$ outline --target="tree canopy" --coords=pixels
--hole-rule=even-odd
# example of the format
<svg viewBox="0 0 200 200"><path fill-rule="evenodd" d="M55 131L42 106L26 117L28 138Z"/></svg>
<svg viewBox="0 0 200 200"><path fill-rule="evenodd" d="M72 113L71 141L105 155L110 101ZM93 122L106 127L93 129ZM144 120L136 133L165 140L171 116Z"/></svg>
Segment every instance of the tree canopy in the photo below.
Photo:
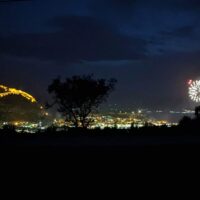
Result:
<svg viewBox="0 0 200 200"><path fill-rule="evenodd" d="M91 124L92 120L89 115L100 106L99 105L105 101L108 97L110 93L114 88L116 81L115 79L105 80L107 79L94 79L92 75L82 76L75 76L68 78L63 82L59 78L55 79L52 83L48 88L48 92L53 95L53 103L47 107L52 107L55 105L57 106L57 110L65 117L66 121L73 123L74 126L77 127L87 128Z"/></svg>

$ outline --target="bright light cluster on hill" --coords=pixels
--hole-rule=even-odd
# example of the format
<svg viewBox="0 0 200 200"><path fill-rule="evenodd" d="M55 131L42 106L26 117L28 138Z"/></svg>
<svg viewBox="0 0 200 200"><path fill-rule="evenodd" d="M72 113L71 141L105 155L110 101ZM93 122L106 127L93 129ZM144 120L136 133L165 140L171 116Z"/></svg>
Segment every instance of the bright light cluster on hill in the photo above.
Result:
<svg viewBox="0 0 200 200"><path fill-rule="evenodd" d="M27 93L21 90L18 90L14 88L9 88L5 86L1 85L0 84L0 89L4 90L2 91L4 92L0 92L0 98L1 98L12 95L18 95L23 97L29 101L33 103L37 102L36 101L36 99L34 97Z"/></svg>

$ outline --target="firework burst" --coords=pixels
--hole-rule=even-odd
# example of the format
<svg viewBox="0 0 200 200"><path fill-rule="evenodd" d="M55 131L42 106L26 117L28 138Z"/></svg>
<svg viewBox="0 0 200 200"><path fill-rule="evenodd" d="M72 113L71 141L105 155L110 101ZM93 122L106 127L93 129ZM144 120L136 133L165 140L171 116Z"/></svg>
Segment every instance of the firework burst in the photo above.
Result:
<svg viewBox="0 0 200 200"><path fill-rule="evenodd" d="M200 101L200 80L195 80L197 81L192 81L189 87L189 97L190 97L192 101L199 103Z"/></svg>

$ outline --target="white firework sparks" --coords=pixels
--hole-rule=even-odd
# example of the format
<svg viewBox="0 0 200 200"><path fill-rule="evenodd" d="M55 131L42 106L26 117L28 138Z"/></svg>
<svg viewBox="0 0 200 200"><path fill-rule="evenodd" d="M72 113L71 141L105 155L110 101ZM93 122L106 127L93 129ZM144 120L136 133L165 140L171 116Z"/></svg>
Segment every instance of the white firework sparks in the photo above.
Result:
<svg viewBox="0 0 200 200"><path fill-rule="evenodd" d="M200 101L200 80L195 80L197 81L192 81L191 85L190 83L189 92L189 96L191 99L192 100L195 102L199 103Z"/></svg>

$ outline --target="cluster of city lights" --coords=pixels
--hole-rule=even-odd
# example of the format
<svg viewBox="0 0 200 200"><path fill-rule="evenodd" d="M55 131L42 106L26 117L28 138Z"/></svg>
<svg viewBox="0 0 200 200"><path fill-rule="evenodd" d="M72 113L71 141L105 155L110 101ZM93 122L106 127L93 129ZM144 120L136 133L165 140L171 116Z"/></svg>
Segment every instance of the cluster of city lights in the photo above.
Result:
<svg viewBox="0 0 200 200"><path fill-rule="evenodd" d="M193 101L197 103L199 103L200 101L200 80L193 81L191 80L188 82L189 86L189 96L191 99Z"/></svg>
<svg viewBox="0 0 200 200"><path fill-rule="evenodd" d="M36 101L36 99L34 97L27 93L21 90L18 90L14 88L9 88L5 86L1 85L0 84L0 89L1 89L4 91L0 93L0 98L1 98L12 95L19 95L23 97L29 101L33 103L37 102Z"/></svg>
<svg viewBox="0 0 200 200"><path fill-rule="evenodd" d="M93 124L88 128L92 129L99 128L101 129L108 128L127 129L133 127L143 127L147 125L152 126L162 126L164 125L169 127L177 125L177 123L171 123L165 120L158 120L151 118L145 117L145 114L153 113L154 115L154 111L142 109L140 109L131 112L123 111L121 109L116 111L116 113L111 112L111 113L104 115L98 114L94 114L92 120L93 118ZM26 132L30 133L34 133L41 129L44 130L48 127L49 123L45 124L41 121L37 123L16 121L12 123L17 127L18 132L26 130ZM36 99L31 95L21 90L16 89L7 87L3 85L0 85L0 98L12 95L17 95L21 96L31 102L36 104ZM187 82L189 89L189 96L192 101L199 103L200 101L200 80L190 80ZM74 127L73 123L67 122L63 119L53 119L53 123L58 129L64 127ZM172 111L174 110L169 111L169 114L193 114L194 111L186 109L182 111ZM40 106L40 111L41 109L42 116L50 117L51 115L47 112L43 106ZM0 129L4 125L11 122L3 122L3 124L0 123ZM163 113L163 110L156 110L155 113Z"/></svg>

